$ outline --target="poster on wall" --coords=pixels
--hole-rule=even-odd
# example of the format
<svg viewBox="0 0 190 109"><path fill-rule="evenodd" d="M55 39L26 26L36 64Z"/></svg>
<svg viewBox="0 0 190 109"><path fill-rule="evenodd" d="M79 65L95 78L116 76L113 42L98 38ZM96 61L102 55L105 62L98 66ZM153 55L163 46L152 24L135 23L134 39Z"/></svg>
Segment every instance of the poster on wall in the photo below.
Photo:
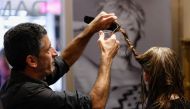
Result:
<svg viewBox="0 0 190 109"><path fill-rule="evenodd" d="M113 61L113 63L111 69L111 83L110 96L108 100L107 109L134 109L139 107L140 101L140 93L141 69L140 67L135 61L132 53L131 50L128 50L128 47L121 33L116 33L117 38L120 42L120 48L116 56ZM100 1L100 5L98 5L98 9L102 11L115 13L118 17L118 22L121 26L123 28L126 30L129 37L129 40L133 43L135 48L138 44L138 43L144 35L143 27L145 22L145 15L144 11L140 5L138 4L133 0L123 0L119 2L116 0L106 0L101 2ZM96 77L98 66L98 62L94 62L90 58L90 57L84 55L79 62L75 66L74 70L76 70L76 85L82 86L81 85L81 84L86 84L79 80L82 76L86 75L93 80L94 77ZM75 31L80 30L77 25L81 25L81 29L84 25L77 23L79 22L75 22L76 24ZM82 90L86 91L87 89L87 84L83 86L85 87L79 87L79 89L83 88ZM84 74L77 75L77 72L81 72ZM82 66L86 66L84 70L81 70ZM78 77L79 75L79 79L77 79ZM83 78L86 79L88 78ZM92 81L90 82L93 83Z"/></svg>
<svg viewBox="0 0 190 109"><path fill-rule="evenodd" d="M95 0L87 1L89 0L85 0L81 3L74 1L74 29L75 33L79 32L86 26L83 22L83 17L87 15L91 16L95 16L102 11L115 13L118 18L118 23L126 30L130 40L134 45L138 52L143 52L149 48L153 46L162 46L171 47L171 34L170 7L169 0L159 1L161 0L146 0L148 1L140 0ZM140 97L141 89L141 82L142 70L140 66L136 61L132 53L128 48L122 34L118 32L115 37L120 41L120 48L118 52L113 61L111 69L111 84L110 93L106 107L106 109L141 109L141 101ZM87 46L82 56L73 68L75 80L75 85L78 90L83 92L88 93L92 87L95 81L98 70L99 64L99 53L97 43L98 36L99 35L95 34ZM87 3L89 5L83 5Z"/></svg>

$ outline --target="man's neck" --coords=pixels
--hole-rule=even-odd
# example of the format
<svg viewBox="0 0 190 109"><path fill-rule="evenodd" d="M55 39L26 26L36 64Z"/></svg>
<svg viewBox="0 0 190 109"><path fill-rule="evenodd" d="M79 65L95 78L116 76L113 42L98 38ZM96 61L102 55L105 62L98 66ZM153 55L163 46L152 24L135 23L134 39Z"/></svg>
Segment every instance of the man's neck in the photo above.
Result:
<svg viewBox="0 0 190 109"><path fill-rule="evenodd" d="M25 71L24 69L24 74L30 77L31 78L38 80L43 80L44 78L45 77L40 74L42 73L37 72L34 68L30 68L26 67Z"/></svg>

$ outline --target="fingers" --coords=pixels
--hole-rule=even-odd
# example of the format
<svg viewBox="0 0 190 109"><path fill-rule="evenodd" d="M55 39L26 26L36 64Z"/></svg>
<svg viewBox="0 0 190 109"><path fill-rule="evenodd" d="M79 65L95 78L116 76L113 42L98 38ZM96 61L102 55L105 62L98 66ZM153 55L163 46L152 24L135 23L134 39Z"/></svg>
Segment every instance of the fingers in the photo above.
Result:
<svg viewBox="0 0 190 109"><path fill-rule="evenodd" d="M99 38L100 40L107 39L112 39L116 40L116 35L112 33L111 33L109 38L106 38L105 34L101 29L99 32Z"/></svg>
<svg viewBox="0 0 190 109"><path fill-rule="evenodd" d="M106 13L105 11L101 11L103 12L100 12L100 15L110 16L111 15L115 16L115 13Z"/></svg>
<svg viewBox="0 0 190 109"><path fill-rule="evenodd" d="M101 15L101 18L104 20L110 21L111 22L116 21L117 17L117 15L116 17L114 13L109 13L111 14L107 14Z"/></svg>
<svg viewBox="0 0 190 109"><path fill-rule="evenodd" d="M105 37L105 35L103 31L99 31L99 40L103 40Z"/></svg>
<svg viewBox="0 0 190 109"><path fill-rule="evenodd" d="M113 42L117 45L118 45L119 48L119 41L117 39L115 34L110 34L112 35L108 38L105 38L105 33L103 31L99 31L99 37L98 41L103 41L103 42L107 41L108 42L112 42L113 44Z"/></svg>
<svg viewBox="0 0 190 109"><path fill-rule="evenodd" d="M108 14L104 11L101 11L100 13L101 15L106 14Z"/></svg>
<svg viewBox="0 0 190 109"><path fill-rule="evenodd" d="M116 39L115 45L116 47L115 51L113 55L113 57L117 54L120 47L120 42Z"/></svg>
<svg viewBox="0 0 190 109"><path fill-rule="evenodd" d="M110 27L111 24L116 21L117 17L114 13L110 13L102 12L96 16L94 20L90 23L89 24L88 26L92 26L89 28L93 29L91 31L94 33L100 31L100 30L104 30Z"/></svg>
<svg viewBox="0 0 190 109"><path fill-rule="evenodd" d="M110 38L115 39L116 39L116 35L115 34L111 34Z"/></svg>
<svg viewBox="0 0 190 109"><path fill-rule="evenodd" d="M97 16L101 16L99 17L102 18L104 20L110 21L111 22L116 21L117 17L117 15L116 17L114 13L107 13L103 11Z"/></svg>
<svg viewBox="0 0 190 109"><path fill-rule="evenodd" d="M116 44L117 49L119 49L120 45L119 39L118 41L115 34L113 34L110 36L110 40L111 39L115 41L115 46Z"/></svg>
<svg viewBox="0 0 190 109"><path fill-rule="evenodd" d="M114 34L110 34L112 35L108 38L105 38L105 35L103 31L99 31L99 35L98 44L100 48L102 55L107 55L108 57L112 57L112 58L116 55L119 48L119 42L116 38L116 35Z"/></svg>

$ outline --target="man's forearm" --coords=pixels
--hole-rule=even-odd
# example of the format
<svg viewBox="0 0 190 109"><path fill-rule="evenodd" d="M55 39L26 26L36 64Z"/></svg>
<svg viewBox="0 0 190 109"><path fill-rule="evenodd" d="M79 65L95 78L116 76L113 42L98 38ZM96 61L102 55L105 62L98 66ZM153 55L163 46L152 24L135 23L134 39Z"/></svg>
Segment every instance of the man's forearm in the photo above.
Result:
<svg viewBox="0 0 190 109"><path fill-rule="evenodd" d="M92 99L92 104L96 104L91 106L94 108L92 109L104 109L106 105L107 100L109 95L110 85L110 70L112 62L112 59L107 57L102 57L104 58L101 58L100 68L99 69L97 78L95 83L90 93L90 95Z"/></svg>
<svg viewBox="0 0 190 109"><path fill-rule="evenodd" d="M66 48L66 49L61 52L61 54L62 58L66 61L69 66L71 66L81 55L90 39L93 35L93 33L90 28L91 27L87 27L87 28L73 39Z"/></svg>

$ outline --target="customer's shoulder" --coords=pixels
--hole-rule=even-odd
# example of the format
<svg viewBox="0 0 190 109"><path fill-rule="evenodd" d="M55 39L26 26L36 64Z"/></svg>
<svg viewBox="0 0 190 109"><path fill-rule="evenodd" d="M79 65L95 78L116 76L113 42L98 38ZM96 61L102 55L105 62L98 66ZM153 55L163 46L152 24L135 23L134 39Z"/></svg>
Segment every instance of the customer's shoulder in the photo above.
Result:
<svg viewBox="0 0 190 109"><path fill-rule="evenodd" d="M170 101L173 103L171 103L173 108L171 109L190 109L190 101L189 101L185 99L178 99Z"/></svg>
<svg viewBox="0 0 190 109"><path fill-rule="evenodd" d="M190 101L186 101L185 104L187 109L190 109Z"/></svg>

